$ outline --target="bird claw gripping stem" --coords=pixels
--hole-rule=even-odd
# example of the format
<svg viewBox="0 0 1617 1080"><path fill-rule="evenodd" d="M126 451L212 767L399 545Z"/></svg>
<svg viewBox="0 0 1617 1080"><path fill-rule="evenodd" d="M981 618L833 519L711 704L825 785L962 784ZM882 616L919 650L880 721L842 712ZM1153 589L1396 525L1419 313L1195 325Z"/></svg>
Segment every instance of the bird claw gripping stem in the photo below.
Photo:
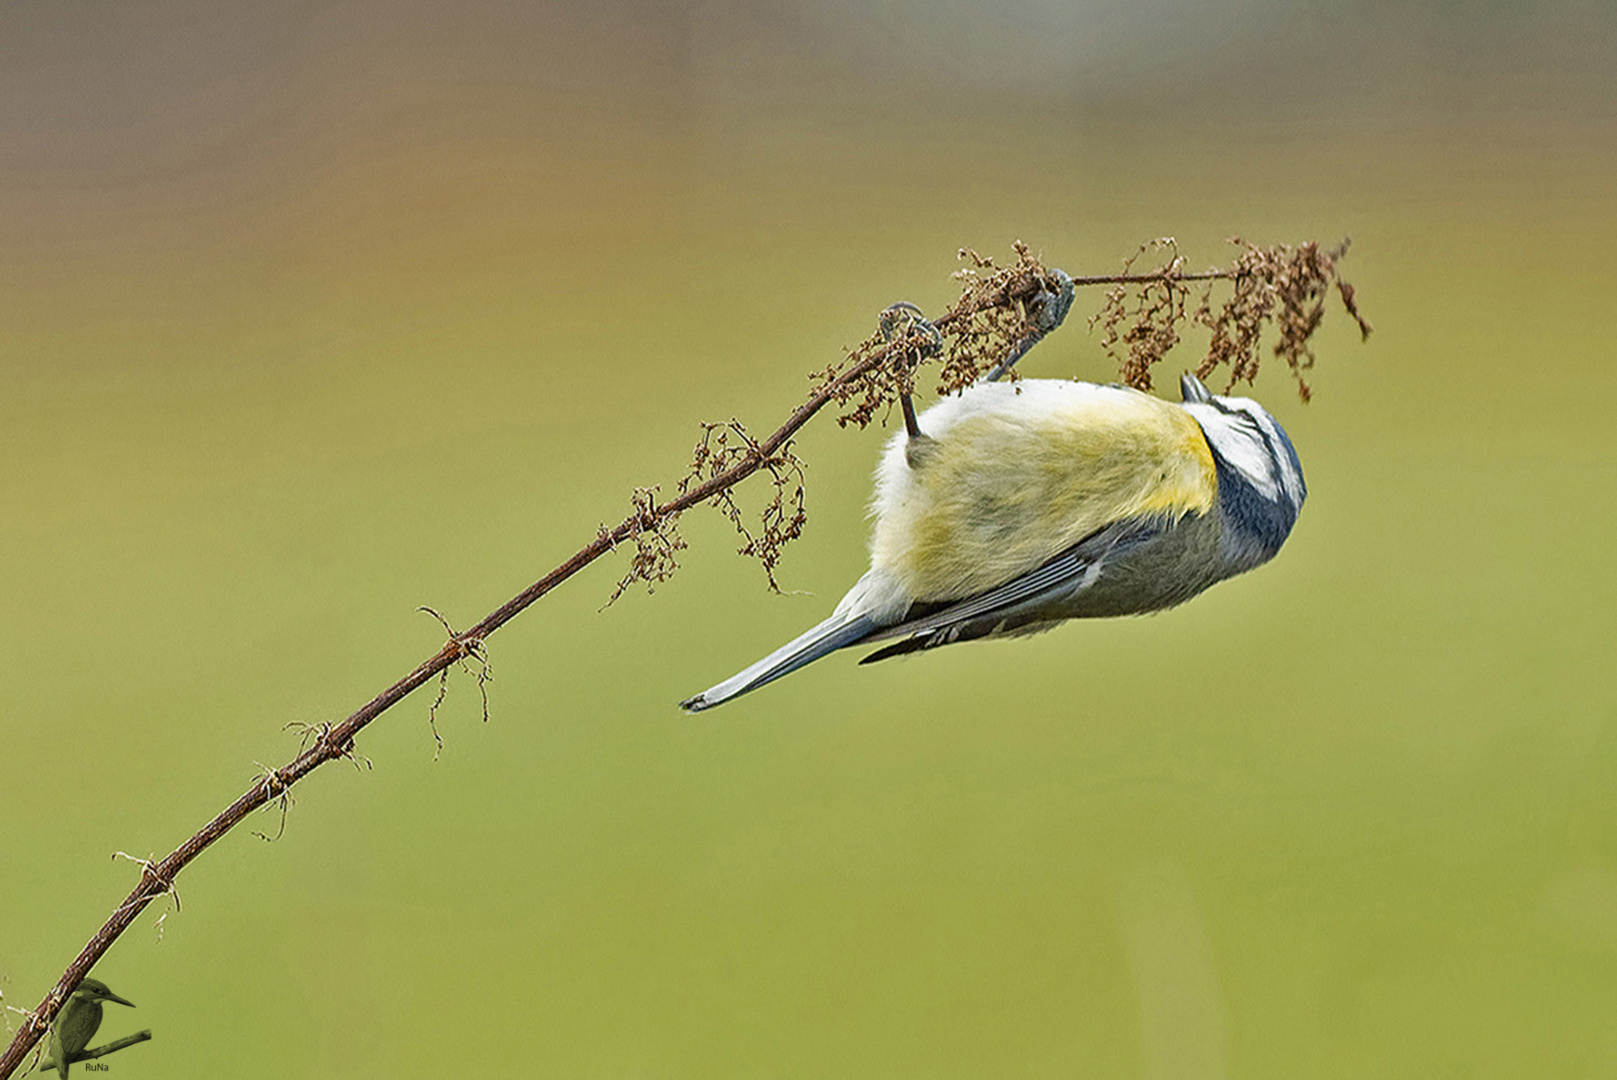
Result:
<svg viewBox="0 0 1617 1080"><path fill-rule="evenodd" d="M943 337L936 325L926 319L918 306L908 301L900 301L883 310L879 318L878 329L884 341L891 343L897 338L905 343L907 353L913 357L909 371L921 360L941 355L943 348ZM908 437L913 441L924 437L919 428L909 387L908 371L898 395ZM921 342L918 346L910 344L918 336Z"/></svg>
<svg viewBox="0 0 1617 1080"><path fill-rule="evenodd" d="M878 327L884 341L891 342L897 337L907 339L919 335L922 340L918 351L922 357L934 357L941 353L943 345L942 334L934 324L925 318L919 306L907 301L900 301L883 310L879 318Z"/></svg>
<svg viewBox="0 0 1617 1080"><path fill-rule="evenodd" d="M982 378L986 382L994 382L1005 376L1029 350L1064 321L1073 303L1075 294L1074 284L1070 276L1058 268L1048 271L1058 285L1054 291L1041 287L1039 291L1024 302L1024 313L1030 329L1003 360Z"/></svg>

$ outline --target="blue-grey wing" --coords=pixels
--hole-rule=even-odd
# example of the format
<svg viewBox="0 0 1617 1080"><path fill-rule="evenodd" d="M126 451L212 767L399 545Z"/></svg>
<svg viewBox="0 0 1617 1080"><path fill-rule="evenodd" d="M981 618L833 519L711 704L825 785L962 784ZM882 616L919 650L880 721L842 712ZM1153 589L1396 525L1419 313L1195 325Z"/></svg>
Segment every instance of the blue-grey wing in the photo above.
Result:
<svg viewBox="0 0 1617 1080"><path fill-rule="evenodd" d="M1158 518L1114 523L1088 536L1027 573L977 595L942 604L916 604L907 618L864 639L865 643L902 639L861 659L865 663L960 641L1008 632L1067 616L1053 613L1095 583L1108 560L1159 535L1166 524Z"/></svg>

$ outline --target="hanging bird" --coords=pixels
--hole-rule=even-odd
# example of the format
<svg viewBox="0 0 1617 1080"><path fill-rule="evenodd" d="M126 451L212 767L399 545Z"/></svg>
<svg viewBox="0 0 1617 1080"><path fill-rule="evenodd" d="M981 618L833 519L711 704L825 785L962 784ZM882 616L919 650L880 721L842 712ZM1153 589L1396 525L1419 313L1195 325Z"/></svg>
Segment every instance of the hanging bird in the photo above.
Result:
<svg viewBox="0 0 1617 1080"><path fill-rule="evenodd" d="M1192 374L1181 378L1181 404L1121 386L1032 379L1011 383L981 382L915 416L905 400L906 433L895 435L878 465L870 568L826 620L743 671L682 703L689 712L708 709L759 687L840 648L889 641L862 663L972 639L1042 632L1064 619L1153 612L1185 602L1215 583L1259 566L1277 554L1297 519L1306 491L1297 452L1279 423L1254 400L1214 395Z"/></svg>
<svg viewBox="0 0 1617 1080"><path fill-rule="evenodd" d="M84 978L59 1014L53 1027L51 1041L51 1054L60 1077L65 1079L68 1075L70 1063L87 1047L101 1024L103 1016L102 1002L109 1001L132 1007L133 1003L113 993L107 985L93 978Z"/></svg>

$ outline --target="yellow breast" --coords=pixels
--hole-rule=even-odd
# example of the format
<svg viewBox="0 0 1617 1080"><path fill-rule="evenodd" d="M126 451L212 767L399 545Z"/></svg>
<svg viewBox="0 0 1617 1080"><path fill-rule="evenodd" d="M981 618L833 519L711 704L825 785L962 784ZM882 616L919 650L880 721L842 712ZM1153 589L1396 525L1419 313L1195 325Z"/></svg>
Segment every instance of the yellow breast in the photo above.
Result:
<svg viewBox="0 0 1617 1080"><path fill-rule="evenodd" d="M1180 407L1134 390L1080 383L1024 379L1021 383L980 385L927 411L919 426L936 443L913 470L904 459L903 436L896 437L879 467L872 566L894 576L913 600L947 600L970 596L1027 572L1103 526L1122 519L1156 515L1169 518L1210 511L1217 498L1216 470L1206 440L1193 418Z"/></svg>

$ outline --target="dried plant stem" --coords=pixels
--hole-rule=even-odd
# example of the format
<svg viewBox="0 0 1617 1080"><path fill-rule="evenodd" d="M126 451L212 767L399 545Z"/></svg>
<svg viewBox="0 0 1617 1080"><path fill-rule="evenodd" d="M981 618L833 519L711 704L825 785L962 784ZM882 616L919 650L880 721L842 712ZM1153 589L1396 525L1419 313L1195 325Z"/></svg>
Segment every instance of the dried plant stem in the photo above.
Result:
<svg viewBox="0 0 1617 1080"><path fill-rule="evenodd" d="M725 492L758 471L795 433L843 391L880 366L905 345L900 341L874 348L836 378L823 384L776 429L736 464L668 500L630 515L610 530L603 529L594 540L469 629L450 637L440 650L341 722L316 728L309 746L288 764L265 773L236 800L163 859L143 864L140 881L78 954L37 1008L25 1016L0 1061L0 1080L11 1077L82 979L151 902L173 892L175 879L185 867L249 815L278 797L322 764L354 755L354 737L375 719L459 660L475 658L485 638L586 566L664 520ZM938 320L942 327L966 315L950 312Z"/></svg>
<svg viewBox="0 0 1617 1080"><path fill-rule="evenodd" d="M36 1009L26 1014L0 1060L0 1080L13 1076L81 980L148 905L164 895L175 896L175 878L190 863L252 813L274 802L287 809L291 787L318 767L342 758L359 764L354 738L370 723L420 687L466 660L482 666L480 688L487 674L484 639L535 602L605 554L630 541L638 545L633 567L623 583L661 580L671 568L673 551L682 546L675 527L682 511L714 501L749 539L743 551L761 559L770 578L780 545L796 536L801 526L801 488L786 490L802 472L788 445L795 433L829 404L857 403L838 420L863 426L913 386L914 366L941 353L944 338L952 339L944 365L946 390L962 387L1054 327L1048 316L1051 300L1069 280L1071 285L1149 286L1188 281L1234 280L1253 271L1239 263L1232 269L1183 274L1178 259L1160 271L1071 278L1047 270L1019 243L1016 264L1002 268L968 251L975 268L962 271L963 297L924 331L869 339L818 376L811 394L769 436L755 441L732 421L735 438L718 449L705 438L692 469L671 498L658 503L651 488L637 490L632 512L613 528L602 528L589 544L465 631L451 634L442 648L341 722L303 727L304 743L299 755L278 769L264 769L245 792L167 856L156 860L133 859L142 866L140 881L81 950ZM762 534L755 536L743 527L729 491L761 469L773 476L777 491Z"/></svg>
<svg viewBox="0 0 1617 1080"><path fill-rule="evenodd" d="M1176 282L1201 282L1231 280L1241 275L1238 271L1223 269L1212 269L1199 272L1186 272L1171 270L1143 273L1123 273L1111 275L1094 275L1070 278L1076 287L1118 284L1150 284L1165 280Z"/></svg>

